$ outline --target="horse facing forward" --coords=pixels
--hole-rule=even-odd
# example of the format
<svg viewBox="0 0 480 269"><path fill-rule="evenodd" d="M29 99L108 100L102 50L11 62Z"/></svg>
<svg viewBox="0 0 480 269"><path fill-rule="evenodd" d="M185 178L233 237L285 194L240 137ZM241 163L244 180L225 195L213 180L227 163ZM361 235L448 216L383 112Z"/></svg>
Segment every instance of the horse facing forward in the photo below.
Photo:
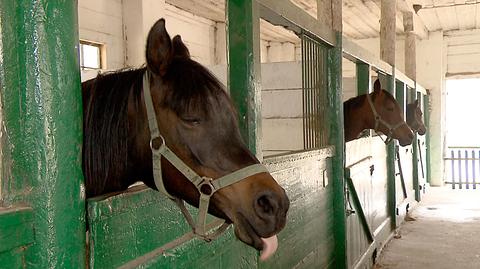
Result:
<svg viewBox="0 0 480 269"><path fill-rule="evenodd" d="M374 84L374 92L358 96L345 101L343 106L344 110L344 120L345 142L351 141L357 138L363 130L372 129L387 135L387 142L391 139L397 139L401 146L411 145L414 135L404 120L402 111L395 99L390 93L382 89L378 78Z"/></svg>
<svg viewBox="0 0 480 269"><path fill-rule="evenodd" d="M161 18L151 29L147 38L146 55L146 68L104 74L82 84L84 119L83 165L87 197L124 190L139 179L151 188L160 190L170 197L183 200L216 216L234 224L235 235L243 242L263 252L261 258L265 259L275 251L277 242L276 235L285 226L289 200L284 191L247 148L242 140L236 120L236 112L227 94L218 80L201 65L190 58L189 51L178 35L171 40L165 28L165 21Z"/></svg>
<svg viewBox="0 0 480 269"><path fill-rule="evenodd" d="M426 126L424 125L423 118L423 113L419 105L419 101L415 100L414 102L407 105L406 112L406 121L409 126L412 130L412 131L417 133L420 135L424 135L426 132Z"/></svg>

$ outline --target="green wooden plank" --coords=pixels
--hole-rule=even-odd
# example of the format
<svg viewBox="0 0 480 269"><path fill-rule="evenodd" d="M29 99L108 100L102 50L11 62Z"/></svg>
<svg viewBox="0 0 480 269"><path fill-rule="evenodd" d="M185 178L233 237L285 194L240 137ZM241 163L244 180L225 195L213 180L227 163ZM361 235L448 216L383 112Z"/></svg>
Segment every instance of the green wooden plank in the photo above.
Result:
<svg viewBox="0 0 480 269"><path fill-rule="evenodd" d="M7 206L19 202L32 206L35 223L35 242L27 251L26 260L30 267L37 268L83 268L85 264L85 214L81 152L82 144L82 109L78 58L77 1L20 0L16 1L0 1L0 82L0 88L4 133L2 137L2 198Z"/></svg>
<svg viewBox="0 0 480 269"><path fill-rule="evenodd" d="M14 269L27 268L27 266L25 260L25 248L18 248L3 252L0 252L0 268L10 269Z"/></svg>
<svg viewBox="0 0 480 269"><path fill-rule="evenodd" d="M332 184L333 190L334 218L335 258L335 268L341 269L348 267L347 261L346 238L346 227L345 204L344 186L345 148L343 122L342 82L342 32L336 32L336 47L329 49L328 56L328 102L329 105L328 110L330 124L328 138L329 144L335 146L335 155L332 160L333 178L335 179Z"/></svg>
<svg viewBox="0 0 480 269"><path fill-rule="evenodd" d="M357 86L357 95L361 95L370 93L371 84L370 65L362 62L357 62L356 65Z"/></svg>
<svg viewBox="0 0 480 269"><path fill-rule="evenodd" d="M406 106L407 102L406 93L406 89L405 85L402 81L396 80L395 87L395 98L396 100L399 104L403 114L403 118L406 119Z"/></svg>
<svg viewBox="0 0 480 269"><path fill-rule="evenodd" d="M331 159L320 159L316 154L301 160L285 161L286 168L276 163L276 169L271 169L273 177L284 187L291 201L287 224L279 236L279 248L273 257L269 260L259 264L259 268L310 268L324 268L334 261L334 247L335 243L333 235L334 226L333 213L333 189L331 184L324 187L325 182L332 181L331 168ZM324 181L322 176L319 176L319 172L329 178ZM275 161L266 159L266 164L270 169L269 161Z"/></svg>
<svg viewBox="0 0 480 269"><path fill-rule="evenodd" d="M144 186L138 186L118 195L109 197L99 197L88 201L88 207L90 234L90 264L91 268L117 267L146 254L183 235L191 230L180 211L174 203L159 193ZM250 247L246 246L235 238L231 231L210 244L196 239L167 252L167 254L142 262L142 266L168 268L175 266L179 268L186 268L196 260L209 259L226 267L230 267L236 264L241 260L249 261L249 264L255 264L257 259L257 251ZM194 216L197 210L192 207L187 206Z"/></svg>
<svg viewBox="0 0 480 269"><path fill-rule="evenodd" d="M396 140L394 140L387 145L387 179L388 209L391 220L391 229L394 230L397 228L396 211L397 213L396 206L396 188L395 165L395 154ZM385 77L386 84L384 88L394 96L396 96L395 89L395 76L385 75L381 75Z"/></svg>
<svg viewBox="0 0 480 269"><path fill-rule="evenodd" d="M416 201L420 201L420 194L419 175L419 167L420 163L418 159L419 151L418 143L417 142L418 138L418 134L416 133L415 132L412 146L413 150L412 161L412 170L413 186L415 194L415 199Z"/></svg>
<svg viewBox="0 0 480 269"><path fill-rule="evenodd" d="M168 251L163 255L158 255L145 259L136 260L137 264L133 268L257 268L288 268L296 266L300 267L313 264L321 268L334 262L333 211L333 194L331 185L323 186L332 181L330 171L330 158L333 154L333 147L319 150L266 159L265 164L274 177L285 189L291 201L287 225L279 234L279 248L274 256L268 262L259 262L257 251L236 239L231 228L224 235L210 243L195 239ZM94 268L117 267L144 255L183 235L191 230L174 204L157 192L142 186L132 188L129 192L109 197L99 197L88 201L88 206L90 233L90 266ZM327 178L319 177L319 172ZM194 213L196 209L189 207Z"/></svg>
<svg viewBox="0 0 480 269"><path fill-rule="evenodd" d="M261 160L261 110L261 90L260 67L260 45L259 12L258 3L253 0L228 0L226 3L226 12L228 60L228 86L233 102L237 108L241 133L250 150Z"/></svg>
<svg viewBox="0 0 480 269"><path fill-rule="evenodd" d="M212 268L238 268L242 269L256 268L257 264L257 251L236 239L233 233L233 229L230 228L226 233L217 239L209 243L196 239L190 241L172 250L168 251L166 255L160 255L143 263L135 268ZM249 255L242 255L246 253Z"/></svg>
<svg viewBox="0 0 480 269"><path fill-rule="evenodd" d="M0 253L6 251L11 250L15 248L23 246L24 247L28 245L33 243L34 239L34 235L33 224L34 221L33 216L33 212L31 208L21 207L23 208L12 208L4 209L0 208Z"/></svg>
<svg viewBox="0 0 480 269"><path fill-rule="evenodd" d="M424 104L423 108L424 116L424 121L427 131L425 135L426 153L425 162L426 160L426 179L427 183L431 183L431 158L430 153L431 155L430 146L430 133L429 129L430 117L430 109L429 105L430 99L429 95L425 95L424 98Z"/></svg>

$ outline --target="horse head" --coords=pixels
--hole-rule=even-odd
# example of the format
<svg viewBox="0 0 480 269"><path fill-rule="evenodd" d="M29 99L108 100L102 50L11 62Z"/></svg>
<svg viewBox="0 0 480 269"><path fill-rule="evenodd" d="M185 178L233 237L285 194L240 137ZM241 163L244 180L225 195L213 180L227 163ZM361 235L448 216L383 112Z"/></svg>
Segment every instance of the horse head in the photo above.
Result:
<svg viewBox="0 0 480 269"><path fill-rule="evenodd" d="M374 91L366 97L369 100L373 116L371 120L374 125L374 129L381 132L394 139L398 140L401 146L411 145L413 138L413 134L412 132L404 120L402 111L399 105L391 94L382 88L378 79L374 82Z"/></svg>
<svg viewBox="0 0 480 269"><path fill-rule="evenodd" d="M414 102L407 105L406 115L407 123L412 130L412 131L416 132L420 135L424 135L426 132L426 126L424 125L423 118L423 113L419 105L418 99L414 101Z"/></svg>
<svg viewBox="0 0 480 269"><path fill-rule="evenodd" d="M192 59L187 48L178 35L171 39L165 28L165 21L161 18L151 29L148 36L146 50L147 70L150 74L149 83L159 130L167 146L189 167L200 176L215 180L243 168L260 163L256 157L250 152L241 138L235 110L229 97L218 80L201 65ZM211 197L208 208L208 212L233 224L237 238L259 250L266 248L266 238L272 238L285 226L289 200L285 192L268 172L261 172L247 177L233 184L218 190ZM199 206L200 191L168 161L162 157L164 187L169 194L184 200L193 205ZM146 163L151 163L148 123L141 127L141 134L136 139ZM147 185L154 187L154 183L150 180Z"/></svg>

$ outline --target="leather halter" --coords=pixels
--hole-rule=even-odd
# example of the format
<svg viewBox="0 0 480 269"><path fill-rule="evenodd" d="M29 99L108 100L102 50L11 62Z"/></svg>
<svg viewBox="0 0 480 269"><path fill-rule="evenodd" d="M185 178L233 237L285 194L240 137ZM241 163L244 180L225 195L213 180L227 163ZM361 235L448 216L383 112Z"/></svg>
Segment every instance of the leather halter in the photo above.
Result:
<svg viewBox="0 0 480 269"><path fill-rule="evenodd" d="M205 240L210 241L225 231L229 224L224 221L221 222L215 231L211 233L207 233L212 225L212 223L208 224L206 222L210 199L215 192L250 176L269 171L261 164L253 164L216 179L200 176L186 164L172 151L167 146L164 138L160 133L158 126L150 89L150 75L148 70L146 70L143 79L143 90L151 137L150 146L152 152L153 168L153 173L155 184L158 190L176 203L181 210L185 218L191 227L193 232L196 236ZM197 189L200 195L199 202L199 209L196 224L193 218L185 206L184 201L169 194L165 187L162 175L161 160L162 156L166 159L191 182L192 182ZM154 142L161 141L161 145L157 148Z"/></svg>
<svg viewBox="0 0 480 269"><path fill-rule="evenodd" d="M377 129L380 123L387 127L389 131L387 135L387 139L383 140L383 139L384 138L380 137L384 142L386 144L390 143L393 139L392 135L395 130L401 126L405 124L406 126L406 122L404 121L403 120L394 125L392 125L387 122L383 119L382 118L380 114L378 114L371 99L370 94L367 94L367 99L375 119L375 125L374 130L378 131Z"/></svg>

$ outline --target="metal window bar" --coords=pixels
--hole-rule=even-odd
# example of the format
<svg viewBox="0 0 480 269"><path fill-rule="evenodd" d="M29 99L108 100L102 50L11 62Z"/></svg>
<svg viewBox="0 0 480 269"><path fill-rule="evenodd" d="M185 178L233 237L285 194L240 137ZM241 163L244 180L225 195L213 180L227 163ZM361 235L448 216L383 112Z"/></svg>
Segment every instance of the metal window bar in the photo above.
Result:
<svg viewBox="0 0 480 269"><path fill-rule="evenodd" d="M477 189L477 184L480 184L480 180L476 177L480 177L480 151L479 147L449 147L450 151L450 158L443 158L450 163L450 178L446 182L447 184L451 184L453 190L457 188L461 189Z"/></svg>
<svg viewBox="0 0 480 269"><path fill-rule="evenodd" d="M324 147L328 145L326 118L327 100L326 92L327 72L326 60L327 58L327 49L320 41L304 32L301 36L302 68L302 95L303 117L303 123L304 149L312 149Z"/></svg>

